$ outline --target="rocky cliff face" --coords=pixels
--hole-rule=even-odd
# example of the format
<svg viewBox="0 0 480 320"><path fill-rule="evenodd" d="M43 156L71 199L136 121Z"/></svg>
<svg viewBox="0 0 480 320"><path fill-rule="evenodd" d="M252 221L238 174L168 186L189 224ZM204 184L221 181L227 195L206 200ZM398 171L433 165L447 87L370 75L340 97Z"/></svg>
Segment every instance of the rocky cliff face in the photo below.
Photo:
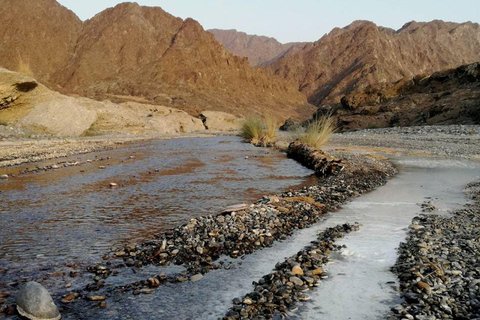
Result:
<svg viewBox="0 0 480 320"><path fill-rule="evenodd" d="M65 68L69 61L74 55L74 49L82 28L82 21L73 13L53 0L42 0L38 1L24 0L0 0L0 13L2 20L0 27L0 65L11 70L34 74L40 81L53 85L55 84L55 73Z"/></svg>
<svg viewBox="0 0 480 320"><path fill-rule="evenodd" d="M283 78L295 80L299 88L313 104L320 105L339 101L346 94L355 90L360 90L371 84L396 81L404 77L422 73L428 73L469 63L480 61L480 25L471 22L460 24L437 21L426 23L410 22L398 31L380 27L369 21L357 21L342 29L336 28L316 42L305 46L301 51L273 63L269 67L271 71Z"/></svg>
<svg viewBox="0 0 480 320"><path fill-rule="evenodd" d="M369 86L364 90L352 92L341 99L341 103L319 107L319 114L331 114L337 117L339 128L345 131L361 129L397 126L456 124L480 124L480 62L449 70L428 74L422 74L412 77L407 77L393 83L385 84L385 83Z"/></svg>
<svg viewBox="0 0 480 320"><path fill-rule="evenodd" d="M251 35L235 30L228 30L212 29L208 31L214 35L217 41L221 43L228 51L240 57L247 57L251 66L264 66L269 64L284 57L295 53L302 49L306 43L290 43L282 44L274 38L263 36Z"/></svg>
<svg viewBox="0 0 480 320"><path fill-rule="evenodd" d="M134 3L124 3L100 13L93 18L83 23L71 12L53 0L0 0L0 13L7 17L8 24L3 23L0 28L3 44L0 48L0 66L19 71L17 62L12 62L20 51L23 60L28 61L33 75L40 81L65 93L74 93L98 99L108 99L118 102L130 100L171 106L196 115L205 110L218 110L240 115L269 112L285 118L291 115L303 118L313 111L291 80L281 79L264 70L251 68L246 60L230 54L207 32L195 20L175 18L159 8L142 7Z"/></svg>

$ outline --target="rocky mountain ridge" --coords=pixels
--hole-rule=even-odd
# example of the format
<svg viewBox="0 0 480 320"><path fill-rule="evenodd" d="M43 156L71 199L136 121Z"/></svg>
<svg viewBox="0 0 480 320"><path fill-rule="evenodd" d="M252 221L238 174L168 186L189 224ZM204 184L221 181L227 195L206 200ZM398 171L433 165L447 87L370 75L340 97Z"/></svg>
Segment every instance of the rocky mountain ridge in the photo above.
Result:
<svg viewBox="0 0 480 320"><path fill-rule="evenodd" d="M282 78L295 80L300 91L304 93L310 102L318 106L325 104L339 102L342 97L350 92L363 89L372 84L396 81L402 78L456 67L460 65L480 61L480 26L475 23L453 23L436 20L428 23L412 22L408 23L398 30L380 27L369 21L356 21L344 28L336 28L316 42L305 45L303 49L294 54L272 63L268 68L274 73Z"/></svg>
<svg viewBox="0 0 480 320"><path fill-rule="evenodd" d="M322 106L316 115L329 114L335 116L338 120L338 127L343 131L349 131L363 129L400 126L401 127L425 125L476 124L480 124L480 63L474 63L453 69L436 72L432 74L421 74L411 77L407 77L392 83L383 83L369 86L364 90L354 91L343 97L340 103Z"/></svg>
<svg viewBox="0 0 480 320"><path fill-rule="evenodd" d="M108 99L114 102L131 101L169 106L180 109L196 116L204 110L222 111L242 116L254 113L272 112L282 119L290 116L307 117L313 110L291 80L283 80L264 70L250 67L246 59L229 54L196 20L176 18L157 7L142 7L135 3L123 3L99 13L91 19L83 22L73 13L53 0L0 0L0 13L4 22L0 28L3 44L0 48L0 66L34 76L37 80L51 88L67 94L76 94L100 100Z"/></svg>
<svg viewBox="0 0 480 320"><path fill-rule="evenodd" d="M265 66L286 56L291 55L300 50L307 44L303 42L281 43L274 38L270 37L254 35L250 35L244 32L240 32L234 29L230 30L212 29L207 30L214 35L217 41L221 43L225 48L228 51L240 57L247 57L251 66Z"/></svg>

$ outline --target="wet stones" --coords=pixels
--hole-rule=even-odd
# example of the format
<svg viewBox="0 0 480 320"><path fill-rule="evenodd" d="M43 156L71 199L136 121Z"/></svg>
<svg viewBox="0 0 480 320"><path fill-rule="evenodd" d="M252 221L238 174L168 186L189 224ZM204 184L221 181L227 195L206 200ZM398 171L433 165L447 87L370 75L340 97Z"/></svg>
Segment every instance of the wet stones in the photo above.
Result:
<svg viewBox="0 0 480 320"><path fill-rule="evenodd" d="M222 268L231 269L232 263L215 262L222 256L237 258L254 252L262 248L271 246L274 242L285 239L296 230L306 228L317 222L329 210L335 210L343 203L352 197L360 195L386 183L388 179L396 172L393 166L386 161L381 163L370 158L357 156L349 158L348 170L344 170L336 174L323 177L318 184L272 196L266 196L251 205L235 206L215 215L202 216L191 220L187 223L158 234L152 240L139 244L131 244L121 248L113 248L108 261L112 268L130 267L135 274L142 266L152 265L163 266L176 265L185 267L184 273L171 276L165 281L173 283L195 280L211 270ZM303 282L291 283L294 288L298 287L304 290L314 285L323 275L323 263L324 253L312 249L311 257L304 266L301 261L292 261L285 270L285 279L287 283L290 277L298 277ZM100 290L103 285L102 280L115 273L92 267L87 270L99 278L96 282L87 286L87 291ZM117 289L122 292L137 290L144 288L156 288L159 284L155 280L146 279ZM351 232L348 227L344 232ZM332 245L328 250L334 249Z"/></svg>
<svg viewBox="0 0 480 320"><path fill-rule="evenodd" d="M225 320L246 319L271 319L278 315L284 315L289 311L293 311L298 308L298 304L309 300L310 298L306 292L314 289L315 285L321 280L324 274L321 268L324 264L328 262L328 254L333 250L340 249L334 243L336 239L343 237L344 234L358 229L358 225L345 224L337 227L327 229L319 235L317 241L313 242L312 246L306 247L295 255L282 262L277 263L274 272L264 276L257 282L253 282L254 290L242 298L237 298L233 300L233 306L227 313L223 319Z"/></svg>
<svg viewBox="0 0 480 320"><path fill-rule="evenodd" d="M464 209L454 212L451 216L421 215L413 220L406 243L400 244L398 261L392 270L399 275L400 285L405 301L402 306L404 311L397 315L398 319L475 319L480 318L480 302L479 298L480 288L480 270L479 266L480 254L480 210L478 199L480 192L480 182L470 184L471 198L477 202L467 205Z"/></svg>
<svg viewBox="0 0 480 320"><path fill-rule="evenodd" d="M17 306L17 310L22 316L32 320L57 320L61 318L60 314L48 291L41 285L35 282L27 282L20 290L16 298Z"/></svg>

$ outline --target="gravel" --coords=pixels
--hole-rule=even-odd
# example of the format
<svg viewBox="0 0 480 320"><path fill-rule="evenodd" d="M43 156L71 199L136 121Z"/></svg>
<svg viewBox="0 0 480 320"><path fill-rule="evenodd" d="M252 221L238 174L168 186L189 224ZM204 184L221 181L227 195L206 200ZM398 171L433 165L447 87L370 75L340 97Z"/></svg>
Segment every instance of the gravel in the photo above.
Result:
<svg viewBox="0 0 480 320"><path fill-rule="evenodd" d="M104 257L105 261L86 269L93 274L93 280L71 300L66 301L67 305L77 299L89 299L92 295L106 297L119 293L129 292L140 294L147 290L158 287L165 283L175 283L196 280L211 270L222 268L229 269L230 265L224 264L219 259L226 256L237 258L250 254L262 248L271 246L274 242L286 239L296 230L309 227L321 219L327 211L333 211L348 200L383 185L396 173L396 169L386 160L379 160L368 157L337 152L336 157L342 158L346 168L339 174L321 178L318 184L272 196L266 196L254 203L236 211L226 210L218 214L196 218L185 224L155 235L155 239L138 244L133 244L120 248L112 248L112 252ZM118 274L120 269L130 268L135 274L148 265L176 265L184 267L182 272L167 275L163 274L151 278L111 288L105 281L109 276Z"/></svg>
<svg viewBox="0 0 480 320"><path fill-rule="evenodd" d="M446 157L464 158L475 160L480 160L480 125L451 125L447 126L429 126L407 127L397 127L377 129L367 129L354 132L350 132L335 134L330 141L330 144L348 146L365 146L381 148L389 148L394 149L401 153L416 154L421 153L427 155L432 155Z"/></svg>
<svg viewBox="0 0 480 320"><path fill-rule="evenodd" d="M475 202L447 217L431 214L419 216L413 220L406 243L401 243L399 251L399 257L393 271L398 274L400 281L400 289L406 302L401 305L396 306L391 310L396 314L391 319L454 319L463 320L480 318L480 181L469 185L466 190Z"/></svg>

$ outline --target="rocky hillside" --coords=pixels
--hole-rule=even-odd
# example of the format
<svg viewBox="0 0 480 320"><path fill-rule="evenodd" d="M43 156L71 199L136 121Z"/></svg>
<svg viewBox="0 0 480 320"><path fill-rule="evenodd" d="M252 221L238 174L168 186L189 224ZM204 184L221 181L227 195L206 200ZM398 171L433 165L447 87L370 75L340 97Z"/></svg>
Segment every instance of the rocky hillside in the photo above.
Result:
<svg viewBox="0 0 480 320"><path fill-rule="evenodd" d="M201 119L189 115L185 112L171 107L132 102L116 103L108 101L97 101L89 98L68 96L52 91L32 78L19 73L0 68L0 126L5 125L12 127L26 135L35 134L43 134L57 136L70 136L93 135L126 133L133 134L164 134L194 132L200 132L206 130L204 123L214 122L209 129L214 130L231 130L235 129L236 118L226 119L224 114L216 112L204 112L205 116Z"/></svg>
<svg viewBox="0 0 480 320"><path fill-rule="evenodd" d="M117 102L131 101L175 107L196 116L205 109L229 112L237 115L270 112L284 118L291 116L304 117L312 113L312 108L291 80L285 80L274 76L265 70L251 68L247 60L230 54L197 22L191 19L184 20L174 17L157 7L142 7L134 3L125 3L104 11L83 23L70 11L53 0L0 0L0 11L4 23L0 27L0 34L3 40L0 50L0 66L29 74L48 86L64 93L82 95L100 100L107 99Z"/></svg>
<svg viewBox="0 0 480 320"><path fill-rule="evenodd" d="M336 28L316 42L305 46L302 50L269 65L272 72L286 79L294 79L298 87L307 97L310 102L319 106L323 104L337 102L346 94L352 91L364 89L369 85L384 82L393 82L405 77L409 77L422 73L429 73L470 63L480 61L480 25L468 22L461 24L436 21L425 23L409 22L398 31L380 27L369 21L357 21L342 29Z"/></svg>
<svg viewBox="0 0 480 320"><path fill-rule="evenodd" d="M368 86L365 90L352 92L341 99L341 103L324 106L319 109L319 114L334 114L338 119L338 125L342 130L347 131L361 129L400 126L427 125L464 124L480 124L480 62L449 70L428 74L424 74L405 78L393 83Z"/></svg>
<svg viewBox="0 0 480 320"><path fill-rule="evenodd" d="M240 57L247 57L251 66L265 66L284 57L295 53L303 48L306 43L290 43L282 44L274 38L263 36L251 35L235 30L228 30L212 29L208 31L214 35L217 41L221 43L228 51Z"/></svg>

